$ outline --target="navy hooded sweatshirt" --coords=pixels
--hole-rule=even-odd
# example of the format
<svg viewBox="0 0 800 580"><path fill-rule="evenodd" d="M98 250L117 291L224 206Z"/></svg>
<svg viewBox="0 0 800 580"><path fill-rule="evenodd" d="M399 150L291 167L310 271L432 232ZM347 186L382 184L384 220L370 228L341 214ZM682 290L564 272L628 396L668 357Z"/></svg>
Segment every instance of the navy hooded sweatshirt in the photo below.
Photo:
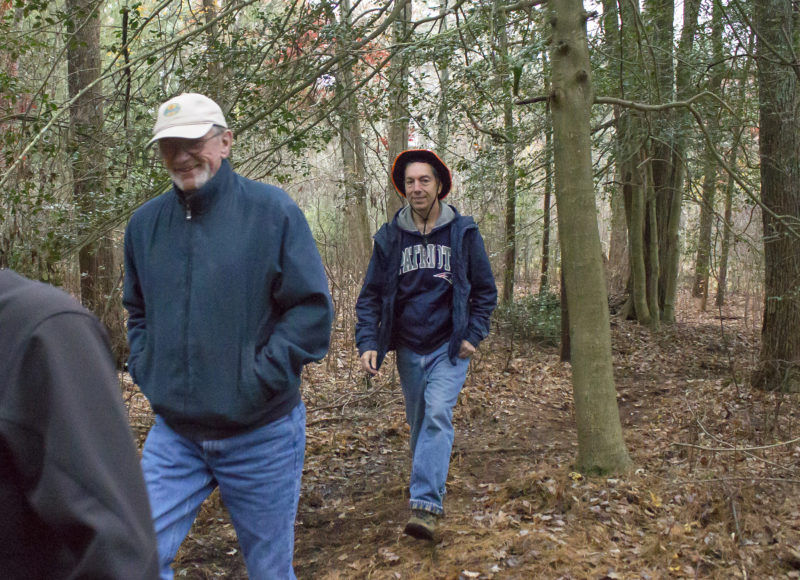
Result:
<svg viewBox="0 0 800 580"><path fill-rule="evenodd" d="M428 239L417 238L426 249L417 251L411 243L410 257L404 250L411 234L407 207L399 210L392 221L383 225L374 237L373 252L357 303L356 343L360 355L369 350L377 350L377 364L379 368L388 351L401 344L423 354L442 345L437 332L448 325L450 329L445 339L448 343L448 355L451 361L456 360L462 340L466 340L476 347L489 334L491 314L496 306L497 294L494 278L481 235L472 217L460 215L452 206L442 203L442 213ZM401 293L400 287L408 282L414 285L414 279L401 280L403 270L420 264L423 256L427 264L433 262L432 272L438 267L441 250L437 250L433 234L444 229L448 230L450 271L444 265L445 256L441 254L443 262L441 271L435 272L452 281L451 297L447 298L437 290L430 292L424 291L418 296L420 303L412 306L414 312L421 312L426 301L437 302L436 313L430 318L415 320L420 314L408 315L398 331L398 315L405 316L412 288L407 286ZM434 245L433 251L428 251L429 243ZM416 348L410 346L416 340Z"/></svg>

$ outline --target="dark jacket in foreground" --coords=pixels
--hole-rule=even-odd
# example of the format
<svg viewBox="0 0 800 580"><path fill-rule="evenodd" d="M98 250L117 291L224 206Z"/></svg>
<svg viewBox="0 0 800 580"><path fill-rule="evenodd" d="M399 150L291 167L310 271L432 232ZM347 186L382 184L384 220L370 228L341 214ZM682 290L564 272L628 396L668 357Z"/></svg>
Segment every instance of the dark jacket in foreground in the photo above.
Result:
<svg viewBox="0 0 800 580"><path fill-rule="evenodd" d="M63 292L5 270L0 272L0 578L20 580L78 578L153 579L158 577L156 543L144 483L105 332L94 317Z"/></svg>
<svg viewBox="0 0 800 580"><path fill-rule="evenodd" d="M494 279L481 235L472 217L462 216L451 206L455 216L450 225L451 260L453 265L453 301L452 306L453 332L449 340L448 354L451 361L456 361L462 340L466 340L476 347L489 334L491 314L496 306L497 292ZM356 328L356 343L360 355L369 350L377 350L377 366L380 367L387 352L394 348L392 332L401 259L400 241L401 232L397 222L402 208L390 223L383 224L374 237L373 252L356 306L357 321ZM426 332L425 321L420 321L419 332Z"/></svg>
<svg viewBox="0 0 800 580"><path fill-rule="evenodd" d="M215 176L185 202L176 188L144 204L132 217L125 234L125 278L123 302L128 311L129 371L156 411L172 428L187 437L202 439L224 438L262 426L288 414L300 402L300 376L303 364L323 358L328 349L332 319L332 305L321 259L304 215L291 198L279 188L243 178L235 173L225 160Z"/></svg>

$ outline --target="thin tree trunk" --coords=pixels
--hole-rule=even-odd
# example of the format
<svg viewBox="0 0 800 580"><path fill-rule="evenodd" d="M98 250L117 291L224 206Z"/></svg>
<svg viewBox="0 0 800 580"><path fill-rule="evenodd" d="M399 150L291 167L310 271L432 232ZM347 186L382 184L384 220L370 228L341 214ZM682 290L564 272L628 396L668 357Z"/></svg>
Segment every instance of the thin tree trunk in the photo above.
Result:
<svg viewBox="0 0 800 580"><path fill-rule="evenodd" d="M617 163L621 170L621 183L628 233L628 248L630 277L625 287L630 292L628 300L621 310L624 317L633 315L641 324L650 325L651 316L647 303L647 282L645 228L645 204L644 147L646 132L641 117L632 110L617 110L617 136L616 151ZM619 5L620 26L618 47L616 53L619 64L618 84L614 92L622 98L641 100L646 97L641 79L641 71L645 68L641 50L641 19L638 2L623 1ZM606 28L613 28L613 10L610 5Z"/></svg>
<svg viewBox="0 0 800 580"><path fill-rule="evenodd" d="M497 75L498 87L502 94L504 117L504 132L505 140L503 144L505 185L505 226L503 290L501 300L503 304L509 304L513 302L516 267L516 176L515 153L515 129L514 125L512 85L508 61L508 42L506 26L506 12L502 7L500 0L495 1L495 12L497 35Z"/></svg>
<svg viewBox="0 0 800 580"><path fill-rule="evenodd" d="M624 202L624 195L621 184L623 172L622 166L623 162L620 155L615 155L615 175L611 198L611 210L612 214L608 256L609 292L613 294L618 294L624 291L626 281L630 271L628 253L627 226ZM612 55L617 55L621 54L619 22L619 15L616 0L603 0L603 37L607 54ZM623 148L620 142L622 135L619 129L621 121L621 114L619 108L615 106L613 112L616 128L616 151L621 152ZM620 84L611 86L611 96L622 98ZM621 73L619 80L621 85Z"/></svg>
<svg viewBox="0 0 800 580"><path fill-rule="evenodd" d="M566 284L564 278L564 272L562 267L560 278L560 318L561 322L560 343L560 362L569 362L571 357L570 333L568 299L567 301Z"/></svg>
<svg viewBox="0 0 800 580"><path fill-rule="evenodd" d="M104 4L95 0L67 0L66 7L69 14L67 55L68 63L68 92L73 102L70 108L70 137L68 146L72 162L73 196L80 215L78 237L82 236L92 229L92 218L103 211L102 203L106 181L105 152L107 145L103 139L104 97L99 79L101 64L100 39L100 16ZM118 274L114 264L113 240L109 234L80 248L79 255L81 302L105 323L109 331L115 356L118 362L125 356L125 334L119 308L112 306Z"/></svg>
<svg viewBox="0 0 800 580"><path fill-rule="evenodd" d="M717 166L717 161L713 152L707 151L704 157L704 173L701 192L701 206L695 265L694 283L692 289L692 296L701 299L700 311L705 311L708 294L713 219L714 215L714 206L716 194ZM714 131L716 134L716 127L709 126L709 132ZM712 125L711 120L708 125Z"/></svg>
<svg viewBox="0 0 800 580"><path fill-rule="evenodd" d="M720 253L719 270L717 283L716 306L719 308L724 305L727 287L728 262L730 251L733 232L732 227L732 214L733 196L736 184L733 176L728 175L728 178L725 195L724 219ZM728 163L730 167L736 167L739 145L739 141L744 129L739 129L730 153Z"/></svg>
<svg viewBox="0 0 800 580"><path fill-rule="evenodd" d="M659 291L661 310L661 321L674 322L680 258L680 227L684 181L684 160L688 128L688 113L679 109L661 116L657 121L652 147L652 159L653 183L656 193L658 232L650 236L651 243L657 243L659 255ZM699 10L699 0L685 0L683 24L678 50L677 69L673 64L674 0L652 0L646 3L653 30L655 68L654 77L659 99L663 101L673 100L676 94L678 99L686 98L693 90L688 58L692 51Z"/></svg>
<svg viewBox="0 0 800 580"><path fill-rule="evenodd" d="M693 296L701 299L701 311L705 311L709 290L709 278L712 243L712 233L718 169L718 164L715 153L708 144L705 149L703 178L700 209L700 219L695 266L695 276L692 291ZM713 93L722 96L723 64L723 14L720 2L714 2L712 12L711 40L712 48L712 62L714 63L708 85L708 90ZM719 141L719 113L713 113L709 116L707 130L715 146Z"/></svg>
<svg viewBox="0 0 800 580"><path fill-rule="evenodd" d="M340 78L337 87L346 96L343 102L341 114L340 140L344 171L344 189L345 193L344 212L346 221L347 241L346 245L358 280L365 271L371 252L371 241L367 202L367 184L365 154L357 96L354 91L355 83L352 70L353 60L344 57L340 70ZM352 28L350 21L350 0L341 0L342 22L348 31ZM348 40L339 44L340 50L346 53Z"/></svg>
<svg viewBox="0 0 800 580"><path fill-rule="evenodd" d="M552 88L550 95L553 113L555 178L562 260L570 318L571 359L578 438L577 470L587 472L614 472L626 470L632 464L623 439L614 383L606 286L594 195L591 153L590 119L593 95L586 29L587 15L580 0L551 0L548 5L552 36L551 44Z"/></svg>
<svg viewBox="0 0 800 580"><path fill-rule="evenodd" d="M647 292L648 282L645 256L646 248L644 233L646 212L645 184L641 179L641 154L630 154L625 164L623 187L626 191L625 197L630 207L628 229L629 234L632 287L632 302L635 315L638 322L643 325L649 325L651 321L651 315L648 305Z"/></svg>
<svg viewBox="0 0 800 580"><path fill-rule="evenodd" d="M206 33L208 44L208 52L209 56L207 65L208 79L211 84L211 94L209 96L215 100L225 112L229 109L227 85L226 78L226 69L220 59L216 45L219 41L219 28L215 20L218 12L217 0L203 0L203 5L206 23L208 27Z"/></svg>
<svg viewBox="0 0 800 580"><path fill-rule="evenodd" d="M552 122L549 104L548 103L545 118L545 176L543 206L543 223L541 263L540 270L540 279L539 294L543 295L549 292L550 266L550 262L551 210L552 179ZM549 81L545 81L548 83L547 88L549 94Z"/></svg>
<svg viewBox="0 0 800 580"><path fill-rule="evenodd" d="M446 52L436 64L439 80L439 86L440 90L437 117L437 148L442 152L447 148L449 139L449 93L450 77L449 56ZM447 22L448 0L442 0L439 8L440 26L439 32L442 34L447 30Z"/></svg>
<svg viewBox="0 0 800 580"><path fill-rule="evenodd" d="M385 200L387 219L391 220L396 212L404 205L404 200L396 191L391 180L391 169L393 161L400 153L408 148L408 126L409 122L408 87L409 70L406 53L401 47L407 42L410 34L410 23L412 15L412 5L411 0L398 0L405 3L401 16L392 24L392 31L393 41L396 51L389 65L388 72L389 98L389 121L387 186Z"/></svg>
<svg viewBox="0 0 800 580"><path fill-rule="evenodd" d="M650 326L653 330L657 330L660 325L658 294L658 286L657 282L659 278L660 266L658 247L654 244L648 244L648 255L646 260L647 266L647 295L648 309L650 317ZM647 165L647 183L645 189L647 196L646 211L648 223L647 229L651 232L658 231L657 215L654 190L651 171L653 165Z"/></svg>

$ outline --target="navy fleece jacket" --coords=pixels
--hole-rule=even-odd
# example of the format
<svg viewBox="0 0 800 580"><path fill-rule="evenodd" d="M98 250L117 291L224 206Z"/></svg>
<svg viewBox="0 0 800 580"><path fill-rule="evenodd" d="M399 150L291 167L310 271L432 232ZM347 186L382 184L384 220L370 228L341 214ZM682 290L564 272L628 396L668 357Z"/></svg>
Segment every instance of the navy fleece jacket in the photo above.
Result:
<svg viewBox="0 0 800 580"><path fill-rule="evenodd" d="M300 402L300 376L303 364L323 358L329 346L333 310L323 265L303 212L280 188L242 178L225 161L210 182L186 199L176 188L144 204L132 217L125 234L125 278L123 302L129 313L128 332L130 346L129 371L155 410L177 432L196 439L222 438L263 426L289 413Z"/></svg>

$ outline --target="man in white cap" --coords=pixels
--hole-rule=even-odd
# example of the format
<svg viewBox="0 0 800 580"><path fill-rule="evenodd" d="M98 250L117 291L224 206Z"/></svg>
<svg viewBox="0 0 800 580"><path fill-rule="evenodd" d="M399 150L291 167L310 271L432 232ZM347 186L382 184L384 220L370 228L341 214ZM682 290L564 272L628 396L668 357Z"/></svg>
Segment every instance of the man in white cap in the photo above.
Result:
<svg viewBox="0 0 800 580"><path fill-rule="evenodd" d="M489 331L490 316L495 307L497 294L494 279L480 232L472 217L462 216L450 205L442 201L452 189L450 169L432 150L412 149L399 154L392 167L392 183L409 203L376 233L371 261L356 306L356 341L363 368L370 374L377 374L387 352L395 348L397 366L404 395L412 456L409 506L412 512L404 533L419 539L433 540L438 519L444 514L443 501L454 435L452 412L464 383L470 358Z"/></svg>
<svg viewBox="0 0 800 580"><path fill-rule="evenodd" d="M171 563L205 499L217 486L234 523L250 579L294 579L292 564L294 529L305 447L305 410L299 390L301 369L308 362L320 360L328 350L333 310L323 265L303 212L283 190L236 175L228 161L233 138L219 105L203 95L187 93L166 101L159 109L151 143L156 142L174 185L170 191L144 204L133 214L125 234L125 278L123 302L128 311L129 372L150 402L157 417L144 445L142 461L157 537L162 579L172 578Z"/></svg>

